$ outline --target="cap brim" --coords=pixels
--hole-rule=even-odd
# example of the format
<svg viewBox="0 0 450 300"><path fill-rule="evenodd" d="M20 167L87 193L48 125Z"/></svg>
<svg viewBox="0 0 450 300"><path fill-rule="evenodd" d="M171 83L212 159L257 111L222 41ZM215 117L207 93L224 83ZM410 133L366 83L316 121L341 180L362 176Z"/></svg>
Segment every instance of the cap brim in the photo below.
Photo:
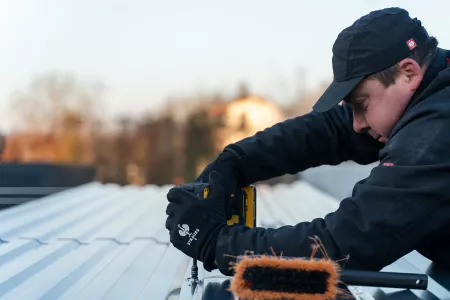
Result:
<svg viewBox="0 0 450 300"><path fill-rule="evenodd" d="M364 78L365 76L357 77L346 81L339 82L333 81L318 100L313 107L313 110L317 112L323 112L328 110L334 107L346 97Z"/></svg>

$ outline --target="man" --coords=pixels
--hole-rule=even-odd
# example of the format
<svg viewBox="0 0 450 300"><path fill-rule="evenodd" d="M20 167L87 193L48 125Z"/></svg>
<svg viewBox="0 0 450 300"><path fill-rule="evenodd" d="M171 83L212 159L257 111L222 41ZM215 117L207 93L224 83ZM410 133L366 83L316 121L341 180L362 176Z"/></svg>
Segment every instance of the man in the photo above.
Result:
<svg viewBox="0 0 450 300"><path fill-rule="evenodd" d="M283 256L310 257L313 242L309 237L316 236L321 240L329 256L336 261L345 257L345 268L379 270L415 249L435 262L450 265L450 51L437 48L437 39L429 36L419 20L410 18L409 13L401 8L388 8L371 12L358 20L339 34L333 47L333 63L334 80L315 105L311 113L284 121L252 136L230 145L200 175L199 180L211 182L211 196L204 202L191 193L188 185L176 186L168 192L167 225L173 245L188 255L202 261L206 270L218 269L224 274L232 274L230 262L247 251L270 254L272 249ZM365 165L379 160L380 164L372 170L370 176L355 185L352 196L342 200L338 209L322 218L276 229L254 228L226 224L226 197L237 188L288 173L293 174L306 169L326 164L335 165L349 160ZM193 239L180 235L178 224L188 224L192 231L198 231Z"/></svg>

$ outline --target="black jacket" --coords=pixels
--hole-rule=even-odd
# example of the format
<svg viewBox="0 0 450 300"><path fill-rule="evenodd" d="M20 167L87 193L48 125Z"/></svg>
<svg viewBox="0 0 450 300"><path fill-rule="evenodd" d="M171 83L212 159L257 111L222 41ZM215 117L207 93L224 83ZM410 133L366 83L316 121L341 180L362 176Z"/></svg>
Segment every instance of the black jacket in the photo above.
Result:
<svg viewBox="0 0 450 300"><path fill-rule="evenodd" d="M379 270L415 249L432 260L450 267L450 51L439 48L425 74L424 80L385 145L363 134L355 133L352 126L352 111L347 105L339 106L325 113L311 113L281 122L253 136L226 147L224 153L234 154L239 167L238 185L243 186L288 173L293 174L308 168L326 164L333 165L350 160L363 164L380 161L367 178L356 183L351 197L342 200L338 209L321 218L275 229L255 228L251 229L240 226L227 227L221 232L216 245L216 262L221 273L228 274L232 257L248 252L272 254L271 249L284 256L307 257L311 256L311 236L318 236L332 259L338 260L348 256L344 268Z"/></svg>

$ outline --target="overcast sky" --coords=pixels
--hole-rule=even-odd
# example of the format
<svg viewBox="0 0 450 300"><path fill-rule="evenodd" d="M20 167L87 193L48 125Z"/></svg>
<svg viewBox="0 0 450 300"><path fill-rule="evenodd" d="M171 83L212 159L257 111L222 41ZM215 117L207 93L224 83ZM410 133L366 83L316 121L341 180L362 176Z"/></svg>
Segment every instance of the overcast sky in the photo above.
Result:
<svg viewBox="0 0 450 300"><path fill-rule="evenodd" d="M304 67L307 87L315 87L319 82L331 79L331 49L337 35L342 29L361 16L375 9L392 6L400 6L409 10L412 16L420 19L431 34L439 39L441 47L450 47L449 19L450 0L418 1L378 1L374 0L308 1L295 0L273 1L253 0L199 1L81 0L64 1L48 0L0 0L0 130L8 127L8 101L13 90L26 87L34 75L51 71L72 72L81 80L99 81L109 87L104 101L108 104L108 113L136 113L160 107L168 96L216 91L233 92L241 80L247 81L252 90L281 103L291 100L300 84L300 69Z"/></svg>

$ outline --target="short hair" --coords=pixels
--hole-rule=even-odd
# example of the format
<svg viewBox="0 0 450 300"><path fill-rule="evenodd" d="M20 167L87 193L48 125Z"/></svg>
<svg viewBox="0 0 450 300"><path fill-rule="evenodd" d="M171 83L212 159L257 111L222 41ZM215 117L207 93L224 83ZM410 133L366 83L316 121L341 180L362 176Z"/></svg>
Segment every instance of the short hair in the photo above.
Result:
<svg viewBox="0 0 450 300"><path fill-rule="evenodd" d="M435 53L437 48L438 42L436 38L431 35L422 46L421 46L408 57L414 60L422 67L428 65L431 59ZM368 78L375 79L379 80L385 87L395 83L395 80L398 74L398 64L389 67L381 71L375 73L368 76Z"/></svg>

